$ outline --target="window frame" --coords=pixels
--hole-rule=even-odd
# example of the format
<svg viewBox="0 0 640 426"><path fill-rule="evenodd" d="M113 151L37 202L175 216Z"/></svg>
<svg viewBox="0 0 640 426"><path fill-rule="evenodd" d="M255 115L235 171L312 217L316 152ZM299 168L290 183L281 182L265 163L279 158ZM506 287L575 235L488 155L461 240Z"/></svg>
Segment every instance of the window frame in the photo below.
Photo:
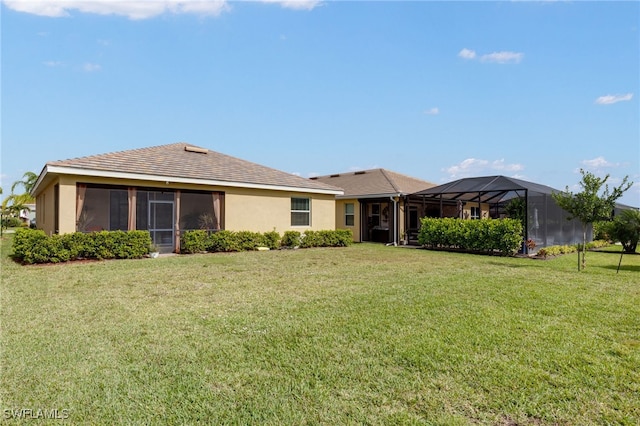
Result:
<svg viewBox="0 0 640 426"><path fill-rule="evenodd" d="M290 202L291 200L290 211L290 215L291 220L290 221L291 227L311 227L311 197L291 197ZM301 210L303 209L294 209L294 200L304 200L307 204L307 209ZM305 214L307 218L306 224L301 224L295 223L294 218L294 214L301 218L300 214Z"/></svg>
<svg viewBox="0 0 640 426"><path fill-rule="evenodd" d="M352 227L356 226L355 225L355 203L345 203L344 206L344 222L345 226ZM351 207L351 211L350 213L348 207L350 206Z"/></svg>
<svg viewBox="0 0 640 426"><path fill-rule="evenodd" d="M477 206L470 206L470 219L475 220L479 220L481 217L482 211L481 213L481 208Z"/></svg>

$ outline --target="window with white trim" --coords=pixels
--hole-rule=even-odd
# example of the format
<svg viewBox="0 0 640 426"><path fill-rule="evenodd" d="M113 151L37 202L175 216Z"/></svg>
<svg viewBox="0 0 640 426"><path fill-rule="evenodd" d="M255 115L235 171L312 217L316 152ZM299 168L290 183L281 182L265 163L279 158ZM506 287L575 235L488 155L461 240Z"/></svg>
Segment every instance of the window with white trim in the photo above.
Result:
<svg viewBox="0 0 640 426"><path fill-rule="evenodd" d="M310 226L310 198L299 198L291 197L291 226Z"/></svg>
<svg viewBox="0 0 640 426"><path fill-rule="evenodd" d="M470 209L471 211L471 219L480 219L480 209L481 208L472 206Z"/></svg>
<svg viewBox="0 0 640 426"><path fill-rule="evenodd" d="M345 226L354 226L355 218L355 214L354 203L345 203L344 208L345 206Z"/></svg>

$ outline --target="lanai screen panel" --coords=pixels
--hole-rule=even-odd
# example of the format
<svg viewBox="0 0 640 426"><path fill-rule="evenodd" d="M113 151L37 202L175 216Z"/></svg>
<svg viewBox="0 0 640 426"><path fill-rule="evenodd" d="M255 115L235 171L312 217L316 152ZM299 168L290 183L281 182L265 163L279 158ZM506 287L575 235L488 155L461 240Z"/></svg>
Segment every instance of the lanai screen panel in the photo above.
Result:
<svg viewBox="0 0 640 426"><path fill-rule="evenodd" d="M582 223L576 219L568 220L569 214L555 203L551 195L533 191L529 191L527 203L527 237L535 241L538 248L556 245L566 245L582 243ZM587 229L587 241L592 240L592 229L590 225Z"/></svg>

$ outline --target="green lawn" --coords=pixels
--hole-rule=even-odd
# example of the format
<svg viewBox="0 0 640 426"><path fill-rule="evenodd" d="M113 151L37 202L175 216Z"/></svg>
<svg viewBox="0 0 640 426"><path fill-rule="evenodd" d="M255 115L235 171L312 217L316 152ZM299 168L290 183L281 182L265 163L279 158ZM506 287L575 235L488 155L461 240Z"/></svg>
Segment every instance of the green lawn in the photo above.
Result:
<svg viewBox="0 0 640 426"><path fill-rule="evenodd" d="M44 266L21 266L8 259L10 238L3 240L1 298L0 406L3 419L11 421L13 410L58 410L73 424L333 424L562 425L640 424L640 256L624 256L620 272L616 274L619 257L616 253L587 253L587 271L577 272L577 254L544 261L437 252L363 244L345 248L177 256L154 259L94 262Z"/></svg>

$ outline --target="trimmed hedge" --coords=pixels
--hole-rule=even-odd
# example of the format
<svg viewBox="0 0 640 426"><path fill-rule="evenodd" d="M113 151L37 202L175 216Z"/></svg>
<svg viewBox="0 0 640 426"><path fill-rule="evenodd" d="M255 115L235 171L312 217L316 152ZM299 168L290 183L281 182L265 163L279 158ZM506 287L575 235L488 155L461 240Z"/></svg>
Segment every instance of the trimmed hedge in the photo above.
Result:
<svg viewBox="0 0 640 426"><path fill-rule="evenodd" d="M523 230L521 222L515 219L467 220L452 218L422 218L418 238L419 243L428 248L437 248L451 250L461 250L479 253L513 255L518 252L522 245L523 239Z"/></svg>
<svg viewBox="0 0 640 426"><path fill-rule="evenodd" d="M84 233L78 232L60 235L47 236L44 231L24 228L16 231L13 242L13 257L25 264L42 263L55 263L83 259L127 259L140 258L148 254L151 243L149 231L103 231L91 233Z"/></svg>
<svg viewBox="0 0 640 426"><path fill-rule="evenodd" d="M537 251L536 256L546 258L546 257L555 256L572 253L582 250L582 244L574 244L572 245L557 245L545 247ZM604 247L611 245L608 241L604 240L596 240L586 244L586 249L591 250Z"/></svg>
<svg viewBox="0 0 640 426"><path fill-rule="evenodd" d="M230 231L226 230L210 233L203 230L184 231L181 240L181 253L186 254L204 252L232 252L256 250L260 247L267 247L271 249L300 247L304 248L315 247L343 247L352 244L353 236L350 230L307 231L303 234L297 231L286 231L282 237L275 231L262 233L247 231Z"/></svg>

